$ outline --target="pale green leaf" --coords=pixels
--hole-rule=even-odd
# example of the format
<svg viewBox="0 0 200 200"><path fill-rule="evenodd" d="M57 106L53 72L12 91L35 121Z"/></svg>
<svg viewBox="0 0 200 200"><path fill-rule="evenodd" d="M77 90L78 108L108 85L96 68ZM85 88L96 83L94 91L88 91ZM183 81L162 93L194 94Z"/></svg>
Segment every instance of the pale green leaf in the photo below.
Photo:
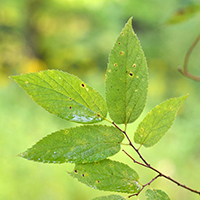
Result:
<svg viewBox="0 0 200 200"><path fill-rule="evenodd" d="M146 195L146 200L170 200L170 199L166 193L164 191L156 189L150 190L152 189L148 189L147 191L146 189L145 197Z"/></svg>
<svg viewBox="0 0 200 200"><path fill-rule="evenodd" d="M91 200L127 200L123 197L118 195L108 195L110 196L105 196L97 197Z"/></svg>
<svg viewBox="0 0 200 200"><path fill-rule="evenodd" d="M84 126L70 128L58 131L51 134L39 141L34 146L23 153L20 154L20 156L30 160L46 163L62 163L66 162L77 163L85 163L94 162L105 159L110 156L116 154L120 149L120 144L123 140L124 136L119 130L113 127L108 126L96 125L86 125Z"/></svg>
<svg viewBox="0 0 200 200"><path fill-rule="evenodd" d="M200 4L189 4L187 5L183 8L177 10L171 17L168 21L167 24L175 24L186 21L187 20L194 16L199 12L200 12Z"/></svg>
<svg viewBox="0 0 200 200"><path fill-rule="evenodd" d="M58 70L47 70L33 73L16 76L10 77L13 79L30 95L32 99L40 105L49 112L69 121L83 123L92 123L97 122L102 120L106 117L107 113L107 109L106 104L104 100L100 94L81 80L75 76Z"/></svg>
<svg viewBox="0 0 200 200"><path fill-rule="evenodd" d="M126 165L122 163L110 160L104 160L99 162L87 164L80 164L75 166L74 170L70 173L69 173L72 177L76 178L81 182L95 189L103 190L108 191L113 191L127 193L136 193L140 190L141 186L138 182L139 177L138 175L133 169Z"/></svg>
<svg viewBox="0 0 200 200"><path fill-rule="evenodd" d="M143 145L146 147L150 147L157 143L164 135L172 125L175 119L177 112L183 103L186 99L188 95L184 96L170 99L158 105L150 111L139 125L135 133L134 137L134 141L139 144Z"/></svg>
<svg viewBox="0 0 200 200"><path fill-rule="evenodd" d="M132 26L132 19L130 19L120 34L110 54L108 67L106 73L106 99L110 116L115 123L120 124L124 123L125 124L130 123L136 120L139 116L143 110L146 102L148 83L148 76L146 59L145 57L139 41L136 35L133 31Z"/></svg>

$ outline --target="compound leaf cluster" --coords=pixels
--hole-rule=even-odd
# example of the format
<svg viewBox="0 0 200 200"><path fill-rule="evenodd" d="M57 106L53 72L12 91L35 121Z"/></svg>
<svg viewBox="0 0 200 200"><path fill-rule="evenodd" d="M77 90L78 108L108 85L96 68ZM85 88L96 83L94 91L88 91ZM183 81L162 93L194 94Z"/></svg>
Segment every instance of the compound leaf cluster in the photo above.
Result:
<svg viewBox="0 0 200 200"><path fill-rule="evenodd" d="M112 125L119 124L128 124L134 122L140 115L145 107L148 87L148 75L146 59L138 39L132 28L132 19L130 18L118 38L113 48L112 48L106 73L106 100L94 89L75 76L65 72L57 70L49 70L21 75L11 77L28 93L33 100L49 112L59 117L69 121L85 124L81 126L60 130L49 135L39 141L29 149L18 155L29 160L47 163L64 163L66 162L75 163L75 167L73 171L68 173L73 177L90 187L101 190L138 194L142 189L142 185L139 181L139 176L135 170L122 163L107 158L119 152L124 136L125 131ZM170 99L153 108L142 121L135 132L134 137L134 142L149 148L158 142L172 125L178 110L188 95L177 98ZM162 190L146 190L146 200L156 199L163 200L170 199ZM98 197L92 200L124 200L124 197L117 195L106 196ZM112 126L102 125L89 125L104 120L111 122ZM113 122L107 119L107 109Z"/></svg>

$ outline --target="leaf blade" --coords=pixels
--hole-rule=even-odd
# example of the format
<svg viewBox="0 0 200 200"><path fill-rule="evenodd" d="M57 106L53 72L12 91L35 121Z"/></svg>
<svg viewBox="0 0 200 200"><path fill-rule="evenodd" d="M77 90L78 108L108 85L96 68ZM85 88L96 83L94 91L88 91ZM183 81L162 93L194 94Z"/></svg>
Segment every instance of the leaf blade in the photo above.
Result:
<svg viewBox="0 0 200 200"><path fill-rule="evenodd" d="M119 162L107 159L105 160L94 163L76 165L73 171L69 173L72 177L77 178L79 182L81 182L87 185L92 188L107 191L113 191L127 193L134 193L139 191L141 187L138 182L139 177L137 173L131 168L129 166Z"/></svg>
<svg viewBox="0 0 200 200"><path fill-rule="evenodd" d="M151 190L153 189L148 189L147 191L146 189L145 195L147 200L170 200L169 196L163 191L161 190L155 189Z"/></svg>
<svg viewBox="0 0 200 200"><path fill-rule="evenodd" d="M19 155L29 160L31 160L46 163L62 163L66 162L75 163L87 163L94 162L105 159L110 156L116 154L120 149L120 144L125 136L115 128L110 126L94 125L87 125L83 126L65 129L55 132L49 135L38 142L31 148Z"/></svg>
<svg viewBox="0 0 200 200"><path fill-rule="evenodd" d="M19 75L10 77L14 80L30 95L32 99L46 110L51 113L63 119L74 122L83 123L93 123L101 121L106 117L107 113L107 107L105 101L100 94L77 77L68 73L57 70L47 70L28 74Z"/></svg>
<svg viewBox="0 0 200 200"><path fill-rule="evenodd" d="M176 98L172 98L163 102L155 107L150 111L139 125L136 130L135 134L134 135L134 142L142 145L146 147L150 147L157 143L164 135L169 129L173 123L175 119L175 117L179 109L183 103L186 99L188 95L187 95Z"/></svg>
<svg viewBox="0 0 200 200"><path fill-rule="evenodd" d="M127 200L125 198L119 195L108 195L110 196L105 196L97 197L91 200Z"/></svg>
<svg viewBox="0 0 200 200"><path fill-rule="evenodd" d="M132 26L132 19L131 17L120 34L110 54L108 67L106 73L106 100L110 116L115 123L120 124L124 123L125 124L130 123L136 120L139 116L143 110L145 105L147 96L148 80L147 63L142 49L139 41L136 35L133 31Z"/></svg>

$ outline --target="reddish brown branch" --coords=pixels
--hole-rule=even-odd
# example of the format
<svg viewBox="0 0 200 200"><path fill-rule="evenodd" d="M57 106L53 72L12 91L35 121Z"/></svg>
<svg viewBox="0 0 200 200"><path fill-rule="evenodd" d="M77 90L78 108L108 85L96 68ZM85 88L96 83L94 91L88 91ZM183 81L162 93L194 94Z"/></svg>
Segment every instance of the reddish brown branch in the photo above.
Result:
<svg viewBox="0 0 200 200"><path fill-rule="evenodd" d="M191 74L188 70L188 62L191 54L193 50L199 41L200 39L200 34L199 34L188 50L185 57L184 62L183 70L180 66L178 69L180 73L187 77L196 81L200 81L200 76L198 76Z"/></svg>
<svg viewBox="0 0 200 200"><path fill-rule="evenodd" d="M157 173L159 174L149 182L147 184L143 185L142 189L136 194L134 194L128 197L135 196L139 195L142 190L148 185L149 185L155 180L159 177L163 177L167 179L181 187L186 189L192 192L196 193L200 195L200 191L195 190L186 186L187 185L184 185L173 179L171 177L164 174L150 165L143 157L140 153L138 149L134 148L136 147L134 146L126 132L127 131L124 131L113 122L112 123L113 125L123 133L124 133L125 136L129 142L129 144L136 152L139 155L140 159L145 163L141 163L137 161L124 150L122 150L126 155L130 157L133 162L140 165L150 169L156 172Z"/></svg>

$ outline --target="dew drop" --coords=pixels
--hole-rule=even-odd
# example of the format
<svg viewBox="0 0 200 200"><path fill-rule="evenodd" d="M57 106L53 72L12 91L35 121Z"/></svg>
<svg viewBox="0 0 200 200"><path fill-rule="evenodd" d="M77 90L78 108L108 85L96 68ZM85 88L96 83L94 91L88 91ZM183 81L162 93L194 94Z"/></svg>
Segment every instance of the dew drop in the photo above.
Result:
<svg viewBox="0 0 200 200"><path fill-rule="evenodd" d="M56 152L53 153L56 154Z"/></svg>

